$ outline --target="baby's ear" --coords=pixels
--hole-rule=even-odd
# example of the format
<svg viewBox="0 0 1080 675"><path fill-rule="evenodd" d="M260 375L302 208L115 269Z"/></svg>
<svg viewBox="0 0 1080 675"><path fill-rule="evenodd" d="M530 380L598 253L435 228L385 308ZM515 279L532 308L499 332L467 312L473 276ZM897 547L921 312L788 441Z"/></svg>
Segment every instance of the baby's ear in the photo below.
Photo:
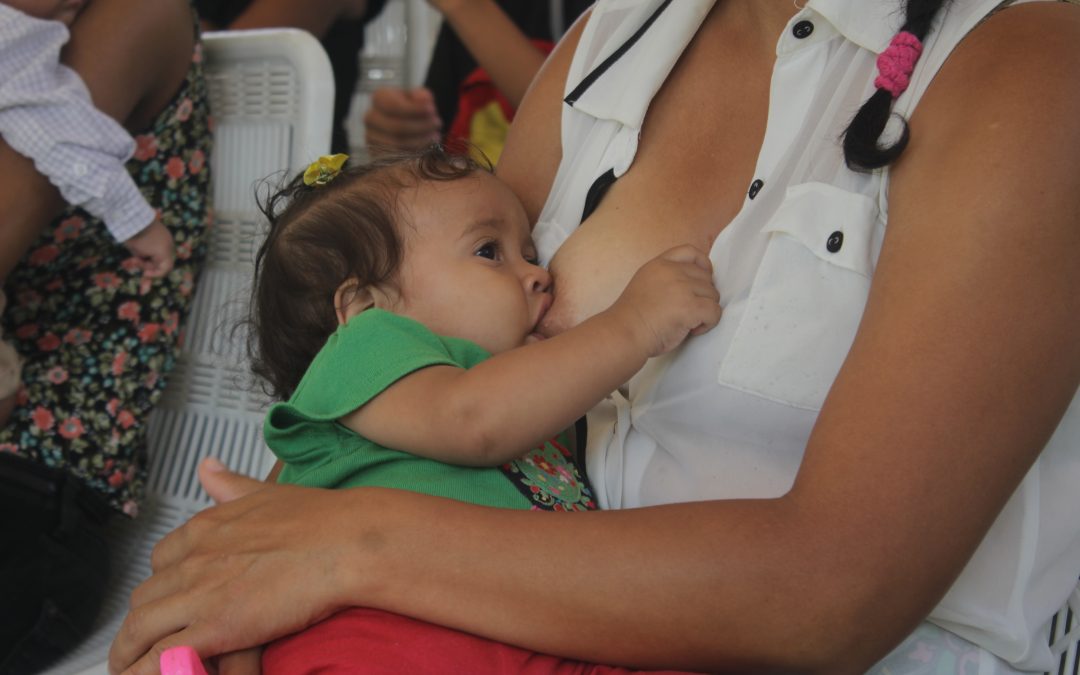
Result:
<svg viewBox="0 0 1080 675"><path fill-rule="evenodd" d="M363 311L375 306L374 295L370 287L362 286L356 278L351 278L340 284L334 295L334 304L336 316L340 326L344 324Z"/></svg>

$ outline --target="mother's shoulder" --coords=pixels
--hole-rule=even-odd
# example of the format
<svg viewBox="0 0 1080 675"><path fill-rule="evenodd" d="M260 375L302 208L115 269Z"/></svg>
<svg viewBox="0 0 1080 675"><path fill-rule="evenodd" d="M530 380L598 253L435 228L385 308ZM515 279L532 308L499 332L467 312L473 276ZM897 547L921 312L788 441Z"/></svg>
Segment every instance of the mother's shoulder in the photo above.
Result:
<svg viewBox="0 0 1080 675"><path fill-rule="evenodd" d="M1080 64L1080 7L1062 2L1023 3L997 12L975 27L949 56L926 91L910 119L911 143L893 168L890 192L890 224L902 194L922 213L935 213L949 220L952 230L960 233L959 220L977 221L980 225L969 230L970 236L993 229L995 223L1009 231L1073 227L1080 167L1080 88L1076 85Z"/></svg>
<svg viewBox="0 0 1080 675"><path fill-rule="evenodd" d="M959 44L945 66L965 71L972 85L978 85L981 79L996 77L1028 77L1039 71L1053 82L1055 77L1064 76L1075 82L1076 70L1064 70L1067 66L1077 64L1079 52L1075 47L1080 39L1080 3L1059 2L1029 2L1003 8L993 13L977 24Z"/></svg>
<svg viewBox="0 0 1080 675"><path fill-rule="evenodd" d="M1013 6L996 12L974 27L950 54L938 72L913 116L913 126L923 125L938 120L963 124L965 117L974 109L990 109L1005 119L1018 115L1029 116L1026 123L1050 127L1056 123L1075 124L1080 117L1063 118L1062 116L1080 112L1080 87L1075 86L1080 65L1080 6L1064 2L1034 2ZM1031 111L1042 108L1046 114L1030 117Z"/></svg>

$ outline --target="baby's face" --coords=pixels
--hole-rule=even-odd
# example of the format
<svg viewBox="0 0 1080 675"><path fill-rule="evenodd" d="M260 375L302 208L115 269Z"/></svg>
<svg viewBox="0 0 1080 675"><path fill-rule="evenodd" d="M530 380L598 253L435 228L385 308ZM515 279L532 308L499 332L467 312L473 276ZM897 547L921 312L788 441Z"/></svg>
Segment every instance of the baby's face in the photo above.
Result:
<svg viewBox="0 0 1080 675"><path fill-rule="evenodd" d="M59 21L70 27L75 18L89 0L4 0L5 4L28 15L39 19Z"/></svg>
<svg viewBox="0 0 1080 675"><path fill-rule="evenodd" d="M390 310L419 321L437 334L471 340L494 354L541 338L535 329L551 304L551 280L546 270L536 265L536 253L523 207L512 191L491 174L479 173L458 181L421 183L406 200L406 224L401 228L406 250L399 280L400 293Z"/></svg>

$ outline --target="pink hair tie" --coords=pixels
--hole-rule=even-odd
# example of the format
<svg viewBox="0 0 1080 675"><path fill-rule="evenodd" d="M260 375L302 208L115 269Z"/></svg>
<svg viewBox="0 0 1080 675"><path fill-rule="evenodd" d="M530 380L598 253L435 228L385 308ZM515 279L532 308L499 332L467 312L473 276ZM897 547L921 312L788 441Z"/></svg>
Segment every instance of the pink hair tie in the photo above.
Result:
<svg viewBox="0 0 1080 675"><path fill-rule="evenodd" d="M901 31L893 37L888 46L878 57L876 63L879 74L874 82L875 87L889 91L893 98L897 98L909 85L910 77L922 51L922 43L915 35L907 31Z"/></svg>

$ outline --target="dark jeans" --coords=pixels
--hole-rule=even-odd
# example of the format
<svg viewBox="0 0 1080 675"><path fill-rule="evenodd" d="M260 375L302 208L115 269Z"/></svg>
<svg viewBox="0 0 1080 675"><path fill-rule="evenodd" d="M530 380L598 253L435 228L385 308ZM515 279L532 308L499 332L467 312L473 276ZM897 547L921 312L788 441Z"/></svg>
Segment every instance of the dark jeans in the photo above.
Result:
<svg viewBox="0 0 1080 675"><path fill-rule="evenodd" d="M58 472L0 452L0 522L4 523L0 543L0 641L0 675L28 675L39 672L72 650L89 632L104 600L109 574L109 551L104 534L110 509L79 482Z"/></svg>

